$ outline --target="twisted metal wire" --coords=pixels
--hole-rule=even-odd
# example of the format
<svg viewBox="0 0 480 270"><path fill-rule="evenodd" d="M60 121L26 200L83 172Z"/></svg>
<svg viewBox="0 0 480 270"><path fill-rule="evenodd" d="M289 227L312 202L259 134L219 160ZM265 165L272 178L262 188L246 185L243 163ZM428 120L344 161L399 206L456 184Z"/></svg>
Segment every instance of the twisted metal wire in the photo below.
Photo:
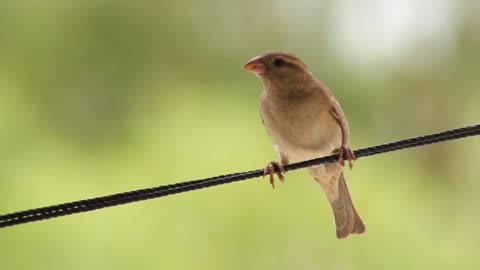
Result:
<svg viewBox="0 0 480 270"><path fill-rule="evenodd" d="M66 203L45 207L11 213L0 216L0 228L26 223L84 212L150 199L161 197L194 190L255 178L263 175L263 169L249 171L218 176L202 179L131 191L105 196ZM409 148L472 136L480 135L480 124L412 138L365 148L354 151L355 156L358 158ZM284 166L285 171L294 170L324 163L336 162L338 159L338 155L330 155L332 156L323 157L287 165Z"/></svg>

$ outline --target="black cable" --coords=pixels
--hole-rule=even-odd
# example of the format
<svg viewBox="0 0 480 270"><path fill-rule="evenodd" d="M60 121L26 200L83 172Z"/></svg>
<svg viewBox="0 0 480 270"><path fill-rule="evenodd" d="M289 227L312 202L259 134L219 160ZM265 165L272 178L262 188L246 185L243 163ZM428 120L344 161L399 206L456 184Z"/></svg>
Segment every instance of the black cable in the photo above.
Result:
<svg viewBox="0 0 480 270"><path fill-rule="evenodd" d="M197 180L143 189L83 200L51 206L0 215L0 228L36 221L88 211L150 199L209 187L244 180L255 178L263 175L263 169L258 169L252 171L223 175ZM409 148L472 136L480 135L480 124L477 125L464 127L429 135L422 136L356 150L354 153L357 158ZM283 166L287 170L294 170L324 163L336 162L339 155L332 155Z"/></svg>

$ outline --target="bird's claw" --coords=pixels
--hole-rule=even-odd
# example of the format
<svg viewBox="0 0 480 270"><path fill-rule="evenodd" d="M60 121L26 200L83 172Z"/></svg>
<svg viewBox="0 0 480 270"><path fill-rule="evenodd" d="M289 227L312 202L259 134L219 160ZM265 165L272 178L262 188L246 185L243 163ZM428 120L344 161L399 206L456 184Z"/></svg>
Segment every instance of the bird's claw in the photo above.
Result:
<svg viewBox="0 0 480 270"><path fill-rule="evenodd" d="M270 182L273 188L274 189L275 189L274 176L274 174L276 174L281 182L284 182L285 179L283 175L286 171L282 164L279 163L274 161L271 161L266 167L264 170L263 177L264 177L267 175L269 175Z"/></svg>
<svg viewBox="0 0 480 270"><path fill-rule="evenodd" d="M344 158L347 160L348 160L350 169L354 168L353 167L353 161L357 159L354 154L354 153L350 147L343 145L338 149L338 162L343 166L345 165Z"/></svg>

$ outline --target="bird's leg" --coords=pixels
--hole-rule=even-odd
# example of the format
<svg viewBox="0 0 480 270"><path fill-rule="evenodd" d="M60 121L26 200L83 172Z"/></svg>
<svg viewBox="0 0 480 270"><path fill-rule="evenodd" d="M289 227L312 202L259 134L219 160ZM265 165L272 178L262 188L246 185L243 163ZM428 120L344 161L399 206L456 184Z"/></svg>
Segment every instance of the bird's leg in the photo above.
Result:
<svg viewBox="0 0 480 270"><path fill-rule="evenodd" d="M338 122L342 131L342 146L335 151L339 153L338 162L344 167L344 156L349 162L349 166L351 170L353 167L353 160L357 160L353 152L350 147L348 147L349 136L349 132L348 123L342 110L341 109L339 104L336 101L332 103L333 108L330 112Z"/></svg>
<svg viewBox="0 0 480 270"><path fill-rule="evenodd" d="M274 178L274 173L277 174L278 177L280 181L284 182L284 178L283 173L286 173L286 171L283 166L283 165L277 162L273 161L271 161L266 167L264 170L263 177L264 177L267 175L269 175L270 182L273 188L274 189L275 189Z"/></svg>
<svg viewBox="0 0 480 270"><path fill-rule="evenodd" d="M339 154L338 161L343 167L345 165L344 158L344 157L348 160L350 169L354 168L353 167L353 161L357 159L354 154L354 153L351 148L345 145L342 145L340 148L335 151L336 152Z"/></svg>

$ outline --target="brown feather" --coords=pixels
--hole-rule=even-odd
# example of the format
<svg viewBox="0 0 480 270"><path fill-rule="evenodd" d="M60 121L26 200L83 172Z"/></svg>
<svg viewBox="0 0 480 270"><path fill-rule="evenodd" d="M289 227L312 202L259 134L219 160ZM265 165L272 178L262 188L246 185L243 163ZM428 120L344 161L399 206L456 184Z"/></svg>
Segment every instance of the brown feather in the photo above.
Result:
<svg viewBox="0 0 480 270"><path fill-rule="evenodd" d="M299 58L292 54L284 52L269 52L255 58L245 64L245 69L260 70L259 76L264 87L260 102L260 110L263 122L273 142L277 147L280 153L282 162L301 161L332 154L342 147L348 147L349 134L348 129L348 123L342 109L330 90L324 83L316 79L305 64ZM331 205L334 216L338 238L344 238L353 233L359 234L365 232L365 226L354 206L343 176L342 166L338 163L315 166L309 168L310 173L322 187Z"/></svg>

